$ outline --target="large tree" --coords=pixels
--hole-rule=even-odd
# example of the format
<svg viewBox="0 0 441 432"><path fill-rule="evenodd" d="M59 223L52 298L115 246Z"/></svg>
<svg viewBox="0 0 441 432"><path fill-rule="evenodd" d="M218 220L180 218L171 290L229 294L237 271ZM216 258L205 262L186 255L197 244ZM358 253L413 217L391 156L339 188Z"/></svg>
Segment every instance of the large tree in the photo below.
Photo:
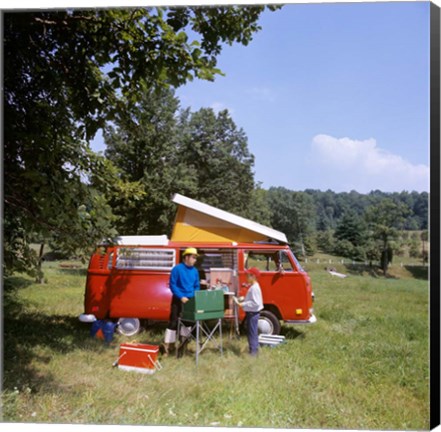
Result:
<svg viewBox="0 0 441 432"><path fill-rule="evenodd" d="M335 250L336 254L342 256L356 260L362 261L366 259L366 251L363 249L367 241L367 227L365 221L353 211L348 211L343 217L337 226L334 235L337 241L335 243Z"/></svg>
<svg viewBox="0 0 441 432"><path fill-rule="evenodd" d="M386 277L388 267L393 258L393 242L397 237L400 229L402 229L406 219L410 212L409 208L401 202L395 201L391 199L384 199L378 204L370 207L366 210L365 217L371 232L371 246L374 242L377 246L378 254L380 257L380 263L384 274Z"/></svg>
<svg viewBox="0 0 441 432"><path fill-rule="evenodd" d="M4 101L4 249L6 269L29 268L31 236L50 236L70 250L77 250L111 233L112 216L107 203L108 195L118 191L127 196L136 189L136 184L124 184L115 170L105 161L90 151L88 142L95 136L96 132L129 106L137 103L146 90L163 86L178 86L195 77L212 80L218 73L216 59L224 45L238 42L247 45L259 28L257 21L265 6L228 6L220 7L151 8L8 12L3 15ZM98 178L107 193L96 193L87 183L92 175Z"/></svg>
<svg viewBox="0 0 441 432"><path fill-rule="evenodd" d="M124 111L119 113L113 125L108 127L104 135L107 146L105 154L121 171L121 176L127 180L138 182L144 192L144 196L137 200L132 199L125 200L116 196L111 203L115 213L119 216L117 225L119 232L127 234L160 234L169 232L173 209L170 198L174 192L191 193L194 189L194 184L186 168L180 164L176 149L179 135L177 117L179 102L171 89L146 91L139 103Z"/></svg>
<svg viewBox="0 0 441 432"><path fill-rule="evenodd" d="M268 192L269 205L272 211L271 224L274 228L279 230L285 233L289 241L295 245L297 252L305 257L307 253L313 252L312 240L312 234L315 230L316 224L316 210L311 196L303 192L295 192L282 187L271 187Z"/></svg>
<svg viewBox="0 0 441 432"><path fill-rule="evenodd" d="M254 159L248 150L246 136L242 129L238 129L228 112L224 111L216 115L212 109L201 109L193 114L189 109L178 112L179 102L172 90L149 91L138 106L119 115L115 125L105 135L107 145L106 156L121 169L123 177L141 184L145 195L143 199L136 201L114 203L115 210L120 216L120 227L125 233L147 234L170 233L175 211L171 198L174 193L180 193L235 213L246 214L251 201L254 184L252 168Z"/></svg>
<svg viewBox="0 0 441 432"><path fill-rule="evenodd" d="M254 188L253 168L254 162L254 157L249 151L247 137L243 129L237 127L227 109L216 114L211 108L203 108L193 113L187 110L182 113L180 120L180 134L178 148L179 162L192 171L191 175L196 185L196 190L193 197L209 204L237 214L246 215L251 202L251 194Z"/></svg>

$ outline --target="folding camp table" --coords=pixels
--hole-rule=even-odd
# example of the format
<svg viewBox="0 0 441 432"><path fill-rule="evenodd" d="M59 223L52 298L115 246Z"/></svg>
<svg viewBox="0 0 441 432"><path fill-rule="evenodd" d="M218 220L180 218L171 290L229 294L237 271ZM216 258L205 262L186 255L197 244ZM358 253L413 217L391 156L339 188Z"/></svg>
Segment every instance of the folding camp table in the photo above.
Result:
<svg viewBox="0 0 441 432"><path fill-rule="evenodd" d="M183 310L182 315L178 320L178 325L177 334L181 335L182 326L190 328L186 335L183 335L183 340L179 345L176 355L179 355L179 351L189 340L194 339L196 342L196 365L198 365L198 358L200 353L210 341L216 344L223 355L222 338L222 320L224 316L224 292L221 290L214 290L212 291L196 291L194 297L189 299L189 301L183 305ZM214 326L211 330L207 323L208 320L217 320ZM219 337L219 343L217 343L216 336L217 333ZM201 344L201 335L205 339ZM190 323L190 326L185 325Z"/></svg>

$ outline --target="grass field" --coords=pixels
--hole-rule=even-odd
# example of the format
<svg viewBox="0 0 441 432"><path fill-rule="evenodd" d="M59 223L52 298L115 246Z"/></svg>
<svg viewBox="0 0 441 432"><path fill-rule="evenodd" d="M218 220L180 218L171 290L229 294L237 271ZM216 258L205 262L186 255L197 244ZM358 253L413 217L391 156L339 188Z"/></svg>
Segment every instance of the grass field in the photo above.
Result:
<svg viewBox="0 0 441 432"><path fill-rule="evenodd" d="M129 339L116 335L111 347L89 336L89 325L77 321L82 310L85 268L61 268L59 262L45 263L46 285L37 285L21 274L4 280L4 369L2 399L2 421L7 422L209 426L232 426L282 428L371 429L429 430L428 290L427 271L397 268L386 278L358 269L346 279L334 278L323 270L323 265L308 264L316 299L314 309L319 322L310 326L283 326L282 331L288 342L276 348L262 348L258 359L248 359L246 337L230 338L225 333L223 356L213 347L202 352L196 369L193 349L181 359L161 358L162 370L153 375L125 372L111 366L118 356L119 343ZM159 344L163 337L165 324L155 324L131 339L139 342ZM348 268L338 267L338 271L348 272Z"/></svg>

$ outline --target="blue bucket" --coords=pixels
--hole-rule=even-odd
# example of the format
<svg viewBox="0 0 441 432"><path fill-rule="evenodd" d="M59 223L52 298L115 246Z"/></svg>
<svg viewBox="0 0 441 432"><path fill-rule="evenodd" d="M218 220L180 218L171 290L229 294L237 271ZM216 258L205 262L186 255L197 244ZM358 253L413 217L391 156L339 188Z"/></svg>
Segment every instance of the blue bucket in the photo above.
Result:
<svg viewBox="0 0 441 432"><path fill-rule="evenodd" d="M102 327L104 323L102 320L97 320L93 322L90 331L90 336L92 337L96 337L99 330L103 328Z"/></svg>
<svg viewBox="0 0 441 432"><path fill-rule="evenodd" d="M112 321L108 321L103 324L102 329L104 336L105 341L109 343L113 340L113 336L114 334L115 328L117 325L117 323L113 323Z"/></svg>
<svg viewBox="0 0 441 432"><path fill-rule="evenodd" d="M95 337L99 339L104 339L108 344L113 340L113 336L115 329L118 324L108 320L97 320L93 322L91 327L90 332L91 337Z"/></svg>

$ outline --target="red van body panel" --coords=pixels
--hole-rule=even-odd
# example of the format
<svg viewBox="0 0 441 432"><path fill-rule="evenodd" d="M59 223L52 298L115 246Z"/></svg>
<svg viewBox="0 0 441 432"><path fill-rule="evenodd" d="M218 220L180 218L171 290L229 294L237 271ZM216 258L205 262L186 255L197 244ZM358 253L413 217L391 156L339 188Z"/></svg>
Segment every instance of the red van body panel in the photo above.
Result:
<svg viewBox="0 0 441 432"><path fill-rule="evenodd" d="M293 270L281 272L261 270L258 282L261 288L264 305L264 309L276 312L276 316L280 319L287 322L294 321L308 321L311 317L311 311L313 307L313 299L310 278L298 265L291 252L288 246L276 248L277 250L286 252ZM245 296L248 289L246 270L244 266L239 266L239 296ZM272 247L260 248L256 250L264 252L275 249L273 245ZM238 317L244 317L245 315L241 309ZM239 263L246 260L239 259ZM254 244L252 250L256 251Z"/></svg>
<svg viewBox="0 0 441 432"><path fill-rule="evenodd" d="M169 285L169 273L152 271L117 271L113 270L110 276L110 305L109 314L110 318L129 317L143 318L160 321L169 319L172 294Z"/></svg>
<svg viewBox="0 0 441 432"><path fill-rule="evenodd" d="M188 246L194 247L208 255L227 254L234 264L233 270L237 281L234 293L238 296L244 296L248 288L245 270L245 257L247 252L267 254L271 252L283 253L287 261L289 270L284 272L272 271L262 271L259 281L262 291L265 308L275 314L277 318L286 322L301 323L314 322L315 318L312 312L313 304L313 295L309 276L298 264L288 245L263 244L211 243L181 243L169 241L167 246L132 246L133 253L152 253L152 259L156 259L154 254L168 254L167 269L118 268L118 258L123 253L122 246L101 247L91 257L88 270L84 305L86 314L94 315L98 319L123 317L163 321L169 320L172 293L169 287L169 279L171 268L180 262L180 253ZM240 321L246 316L240 307L238 313ZM126 254L130 255L131 247L124 246Z"/></svg>
<svg viewBox="0 0 441 432"><path fill-rule="evenodd" d="M109 255L99 249L90 259L87 277L84 303L86 313L94 315L98 319L103 319L108 316L110 296L109 281L110 270L108 269L109 261Z"/></svg>

